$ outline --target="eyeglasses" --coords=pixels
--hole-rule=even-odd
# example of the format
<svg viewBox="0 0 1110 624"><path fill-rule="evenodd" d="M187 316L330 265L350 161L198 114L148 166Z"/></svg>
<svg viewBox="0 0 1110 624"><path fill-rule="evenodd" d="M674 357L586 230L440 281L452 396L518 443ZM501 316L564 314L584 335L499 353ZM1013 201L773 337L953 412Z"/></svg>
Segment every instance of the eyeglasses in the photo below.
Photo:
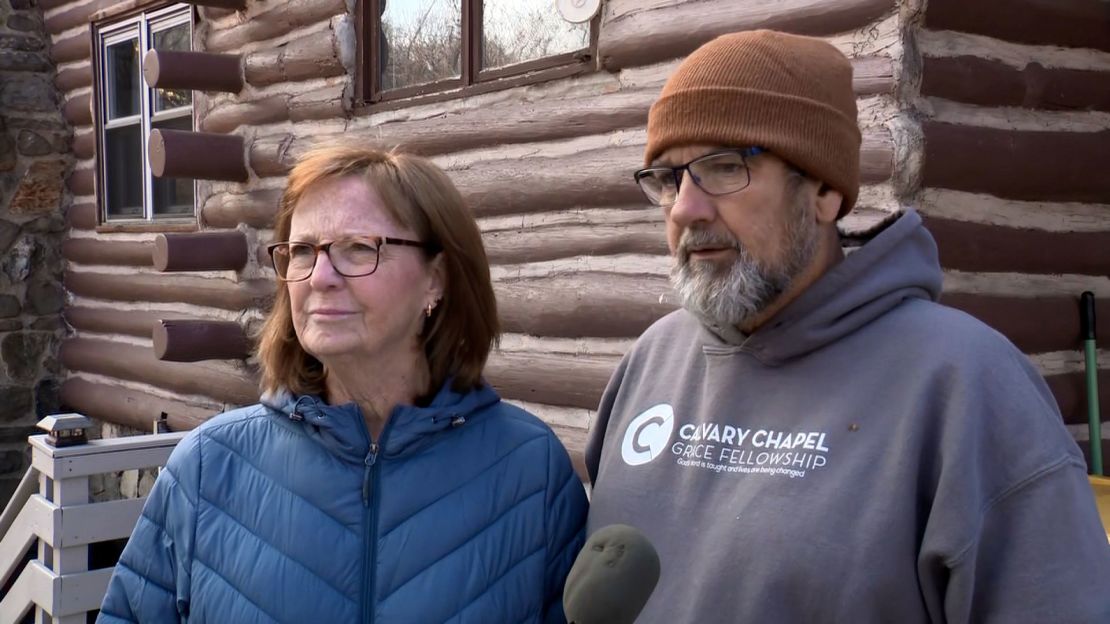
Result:
<svg viewBox="0 0 1110 624"><path fill-rule="evenodd" d="M759 147L718 151L695 159L683 165L673 167L661 166L645 168L635 172L634 178L648 200L656 205L669 206L677 200L683 171L688 172L691 179L704 192L713 196L725 195L742 190L750 184L750 172L745 159L767 151Z"/></svg>
<svg viewBox="0 0 1110 624"><path fill-rule="evenodd" d="M418 247L430 253L436 250L434 245L422 242L388 237L370 236L369 237L347 238L321 244L293 241L279 242L268 245L267 250L279 279L286 282L303 281L311 276L321 251L327 255L330 263L337 273L345 277L359 277L369 275L375 272L378 266L381 250L387 245L396 245Z"/></svg>

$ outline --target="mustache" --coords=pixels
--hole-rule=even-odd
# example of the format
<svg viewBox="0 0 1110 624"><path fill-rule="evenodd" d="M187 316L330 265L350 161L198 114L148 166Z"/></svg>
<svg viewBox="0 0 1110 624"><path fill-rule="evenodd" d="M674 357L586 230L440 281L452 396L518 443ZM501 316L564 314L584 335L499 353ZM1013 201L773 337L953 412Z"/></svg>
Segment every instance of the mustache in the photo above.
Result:
<svg viewBox="0 0 1110 624"><path fill-rule="evenodd" d="M710 248L722 248L733 249L739 252L743 252L743 247L739 241L729 233L704 229L687 229L683 233L676 248L676 258L679 265L687 264L691 252L701 249Z"/></svg>

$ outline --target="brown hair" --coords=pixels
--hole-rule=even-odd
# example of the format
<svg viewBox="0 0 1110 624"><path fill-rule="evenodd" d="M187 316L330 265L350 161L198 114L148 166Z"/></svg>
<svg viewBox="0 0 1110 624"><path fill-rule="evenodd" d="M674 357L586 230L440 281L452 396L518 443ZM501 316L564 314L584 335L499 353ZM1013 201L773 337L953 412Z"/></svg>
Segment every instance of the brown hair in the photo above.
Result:
<svg viewBox="0 0 1110 624"><path fill-rule="evenodd" d="M500 329L487 258L478 226L459 191L443 171L422 157L371 148L341 145L316 148L303 155L289 174L275 224L274 241L287 241L295 208L309 187L326 180L357 175L378 193L389 216L398 224L411 229L419 239L432 245L441 254L446 276L442 301L426 321L422 339L430 370L430 385L425 394L435 393L453 375L453 389L462 392L481 385L481 374L491 349L499 341ZM326 373L322 364L301 347L294 330L287 287L279 280L273 305L259 333L257 355L262 375L261 388L266 393L286 388L297 394L324 394Z"/></svg>

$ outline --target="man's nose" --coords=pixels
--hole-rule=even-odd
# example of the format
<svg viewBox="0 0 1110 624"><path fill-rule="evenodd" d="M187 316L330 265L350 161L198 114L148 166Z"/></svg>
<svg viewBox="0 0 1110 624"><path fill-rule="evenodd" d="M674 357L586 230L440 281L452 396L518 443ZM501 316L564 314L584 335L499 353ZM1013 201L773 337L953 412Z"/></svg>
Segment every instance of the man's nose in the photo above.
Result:
<svg viewBox="0 0 1110 624"><path fill-rule="evenodd" d="M676 199L669 212L670 219L683 230L692 225L701 222L711 222L716 218L717 212L712 197L705 193L692 179L688 171L683 173Z"/></svg>

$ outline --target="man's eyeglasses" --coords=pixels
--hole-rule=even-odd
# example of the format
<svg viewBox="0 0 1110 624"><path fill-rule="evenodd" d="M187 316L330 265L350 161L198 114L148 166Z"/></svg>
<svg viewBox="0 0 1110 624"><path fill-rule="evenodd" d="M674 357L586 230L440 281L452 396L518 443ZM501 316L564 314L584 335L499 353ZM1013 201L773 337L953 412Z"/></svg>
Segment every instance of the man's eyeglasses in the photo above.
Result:
<svg viewBox="0 0 1110 624"><path fill-rule="evenodd" d="M266 246L278 278L286 282L302 281L310 277L316 264L320 252L325 253L336 272L345 277L359 277L373 274L377 269L381 250L387 245L397 245L417 247L430 253L436 250L435 246L422 242L388 237L368 236L369 237L347 238L321 244L294 241L278 242Z"/></svg>
<svg viewBox="0 0 1110 624"><path fill-rule="evenodd" d="M764 152L764 148L751 147L718 151L695 159L683 165L673 167L663 166L649 167L635 172L634 178L648 200L656 205L669 206L677 200L683 172L687 172L695 184L704 192L713 196L725 195L742 190L750 184L750 173L746 159Z"/></svg>

